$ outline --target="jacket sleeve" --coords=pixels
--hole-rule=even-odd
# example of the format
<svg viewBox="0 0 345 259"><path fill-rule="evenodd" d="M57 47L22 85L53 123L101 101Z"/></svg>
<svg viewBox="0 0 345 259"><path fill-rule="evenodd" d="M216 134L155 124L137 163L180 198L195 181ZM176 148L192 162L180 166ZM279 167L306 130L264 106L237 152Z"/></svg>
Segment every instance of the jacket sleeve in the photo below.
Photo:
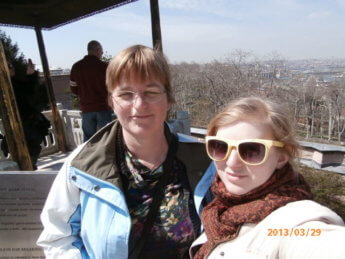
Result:
<svg viewBox="0 0 345 259"><path fill-rule="evenodd" d="M76 79L76 70L75 65L73 65L70 73L70 88L72 93L76 95L78 95L78 87Z"/></svg>
<svg viewBox="0 0 345 259"><path fill-rule="evenodd" d="M279 258L289 259L298 258L310 259L321 258L325 258L340 259L345 257L345 248L344 244L345 236L345 227L326 223L318 221L312 221L299 226L292 236L284 238L280 245ZM301 231L303 231L303 236Z"/></svg>
<svg viewBox="0 0 345 259"><path fill-rule="evenodd" d="M53 183L41 214L41 219L43 226L43 230L36 244L43 248L47 259L63 258L65 259L88 258L82 240L79 235L80 231L80 224L81 220L80 215L80 196L79 189L71 183L68 178L68 174L69 162L66 162L58 174Z"/></svg>

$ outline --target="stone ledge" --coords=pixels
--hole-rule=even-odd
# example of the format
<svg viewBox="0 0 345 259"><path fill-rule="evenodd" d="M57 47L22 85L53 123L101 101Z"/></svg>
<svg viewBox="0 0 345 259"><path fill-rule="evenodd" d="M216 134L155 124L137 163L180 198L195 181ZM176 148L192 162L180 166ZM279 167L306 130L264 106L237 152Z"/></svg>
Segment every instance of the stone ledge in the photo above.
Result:
<svg viewBox="0 0 345 259"><path fill-rule="evenodd" d="M337 166L333 166L321 167L321 165L314 161L315 160L299 158L298 161L303 164L309 167L321 170L323 170L338 173L344 175L345 175L345 166L343 165Z"/></svg>
<svg viewBox="0 0 345 259"><path fill-rule="evenodd" d="M12 161L0 161L0 171L18 171L20 170L18 164L16 162Z"/></svg>
<svg viewBox="0 0 345 259"><path fill-rule="evenodd" d="M319 151L326 152L339 152L344 153L345 151L345 147L341 146L334 145L322 143L318 143L303 141L299 141L299 144L304 147L309 147Z"/></svg>

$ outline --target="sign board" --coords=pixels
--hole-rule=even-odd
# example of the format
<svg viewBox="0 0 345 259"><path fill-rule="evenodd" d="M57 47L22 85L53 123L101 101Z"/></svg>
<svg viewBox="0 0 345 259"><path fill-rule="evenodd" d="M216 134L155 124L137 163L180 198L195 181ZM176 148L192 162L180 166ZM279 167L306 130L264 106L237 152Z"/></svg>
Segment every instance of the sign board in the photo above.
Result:
<svg viewBox="0 0 345 259"><path fill-rule="evenodd" d="M43 228L40 219L40 214L53 181L57 172L0 172L0 259L34 259L45 258L42 249L35 244Z"/></svg>

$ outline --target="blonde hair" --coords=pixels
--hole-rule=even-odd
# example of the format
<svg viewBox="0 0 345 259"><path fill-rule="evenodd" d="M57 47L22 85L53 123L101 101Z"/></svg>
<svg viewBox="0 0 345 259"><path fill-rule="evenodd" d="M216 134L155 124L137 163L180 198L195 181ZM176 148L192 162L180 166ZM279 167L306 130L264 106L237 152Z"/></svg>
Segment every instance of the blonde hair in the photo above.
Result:
<svg viewBox="0 0 345 259"><path fill-rule="evenodd" d="M167 94L168 102L173 103L175 102L174 97L172 92L170 70L166 59L160 51L141 45L134 45L119 52L111 61L108 66L106 74L106 83L108 92L111 93L119 84L121 79L128 80L134 75L143 81L150 78L155 78L161 81L165 88Z"/></svg>
<svg viewBox="0 0 345 259"><path fill-rule="evenodd" d="M208 130L207 135L214 136L217 134L218 129L225 126L238 121L244 121L259 120L267 124L271 127L274 139L275 140L285 143L284 149L291 159L297 156L299 145L296 139L294 130L287 115L287 110L283 106L268 100L256 97L248 97L232 101L219 113L212 119L208 126Z"/></svg>

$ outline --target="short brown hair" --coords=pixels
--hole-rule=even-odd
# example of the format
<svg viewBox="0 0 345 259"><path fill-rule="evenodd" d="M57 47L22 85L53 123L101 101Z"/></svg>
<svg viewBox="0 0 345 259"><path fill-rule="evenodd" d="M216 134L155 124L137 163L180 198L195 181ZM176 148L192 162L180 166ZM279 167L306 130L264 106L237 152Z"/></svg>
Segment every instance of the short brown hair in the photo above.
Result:
<svg viewBox="0 0 345 259"><path fill-rule="evenodd" d="M208 126L208 130L207 135L214 136L217 134L218 129L225 126L238 121L244 121L259 120L267 124L271 127L274 139L285 143L284 149L291 158L296 157L299 147L299 145L296 139L295 134L288 115L287 114L287 109L284 109L283 105L279 105L267 99L255 97L246 97L231 102L219 113L212 119Z"/></svg>
<svg viewBox="0 0 345 259"><path fill-rule="evenodd" d="M174 97L172 92L170 70L166 59L160 51L141 45L134 45L119 52L111 61L108 66L106 74L106 83L108 92L110 93L119 85L121 78L129 79L134 74L139 77L140 80L144 80L150 78L158 78L163 84L167 94L168 101L171 103L175 103Z"/></svg>

